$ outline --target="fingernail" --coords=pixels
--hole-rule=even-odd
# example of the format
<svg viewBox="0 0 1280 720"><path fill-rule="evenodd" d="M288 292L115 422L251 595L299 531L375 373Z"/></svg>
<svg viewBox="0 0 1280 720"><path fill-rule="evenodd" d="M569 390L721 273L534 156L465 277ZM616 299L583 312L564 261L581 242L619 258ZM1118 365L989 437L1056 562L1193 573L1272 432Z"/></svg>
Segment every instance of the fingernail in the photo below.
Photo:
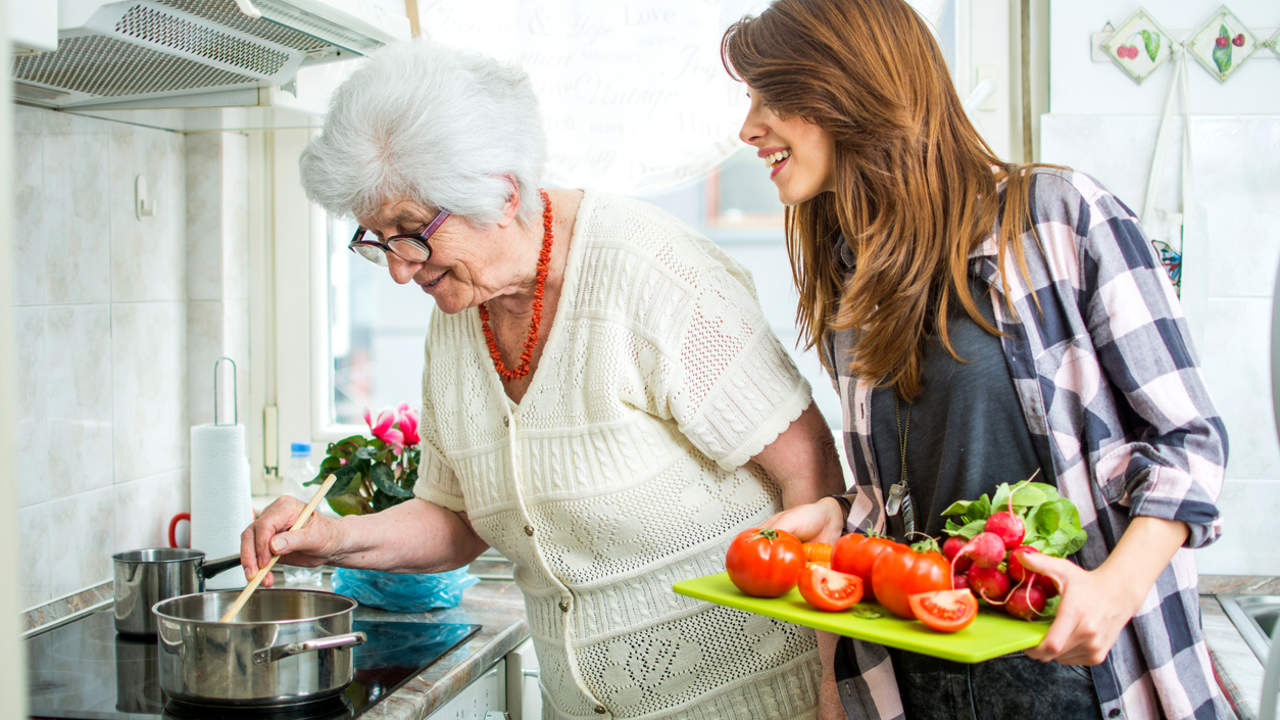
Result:
<svg viewBox="0 0 1280 720"><path fill-rule="evenodd" d="M288 545L286 540L282 537L278 536L271 541L271 549L278 554L284 552Z"/></svg>

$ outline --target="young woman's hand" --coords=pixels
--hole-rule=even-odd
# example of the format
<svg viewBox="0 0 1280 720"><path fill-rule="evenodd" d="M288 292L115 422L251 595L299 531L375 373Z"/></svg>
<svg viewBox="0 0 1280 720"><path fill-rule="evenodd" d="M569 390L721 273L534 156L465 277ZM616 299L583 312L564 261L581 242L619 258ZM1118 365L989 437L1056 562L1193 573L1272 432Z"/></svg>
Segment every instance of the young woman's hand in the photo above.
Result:
<svg viewBox="0 0 1280 720"><path fill-rule="evenodd" d="M781 511L767 520L762 526L786 531L791 533L804 542L814 541L819 542L834 543L843 532L845 518L840 503L829 497L824 497L815 502L801 505Z"/></svg>
<svg viewBox="0 0 1280 720"><path fill-rule="evenodd" d="M1104 660L1122 629L1141 608L1157 577L1188 536L1188 528L1184 523L1140 515L1134 518L1106 560L1095 570L1086 570L1067 560L1034 553L1023 556L1021 560L1028 570L1045 575L1055 581L1062 595L1056 617L1044 639L1037 647L1027 651L1027 656L1044 661L1054 660L1066 665L1096 665Z"/></svg>
<svg viewBox="0 0 1280 720"><path fill-rule="evenodd" d="M1036 647L1025 651L1029 657L1043 661L1055 661L1067 665L1096 665L1103 661L1116 640L1120 631L1141 605L1141 595L1135 599L1131 590L1115 583L1100 570L1088 571L1068 560L1037 553L1029 553L1020 557L1025 569L1051 578L1058 586L1062 598L1055 618L1043 641Z"/></svg>

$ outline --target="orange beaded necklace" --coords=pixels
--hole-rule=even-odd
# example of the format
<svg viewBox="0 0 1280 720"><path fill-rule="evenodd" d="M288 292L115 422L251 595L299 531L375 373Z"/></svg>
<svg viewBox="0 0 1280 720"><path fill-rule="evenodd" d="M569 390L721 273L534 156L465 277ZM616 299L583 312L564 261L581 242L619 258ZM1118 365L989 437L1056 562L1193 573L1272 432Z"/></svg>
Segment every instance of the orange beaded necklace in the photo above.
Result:
<svg viewBox="0 0 1280 720"><path fill-rule="evenodd" d="M534 348L538 341L546 279L549 271L550 257L554 238L552 209L548 195L545 191L540 189L539 194L544 204L543 214L544 236L538 261L529 333L520 356L520 365L514 369L508 369L501 358L490 323L490 315L484 303L480 304L478 309L483 331L494 366L503 381L508 382L523 377L529 373Z"/></svg>

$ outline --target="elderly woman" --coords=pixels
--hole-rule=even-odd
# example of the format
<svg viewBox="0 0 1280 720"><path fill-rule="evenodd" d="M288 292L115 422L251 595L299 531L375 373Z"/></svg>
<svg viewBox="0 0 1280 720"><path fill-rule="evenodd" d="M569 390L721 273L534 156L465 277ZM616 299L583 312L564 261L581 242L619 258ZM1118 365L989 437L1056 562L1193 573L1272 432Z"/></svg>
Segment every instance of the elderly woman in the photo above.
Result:
<svg viewBox="0 0 1280 720"><path fill-rule="evenodd" d="M300 531L287 532L302 504L288 496L273 503L242 535L243 568L250 577L275 553L285 562L433 573L460 567L491 545L514 562L541 668L544 706L550 717L798 718L817 713L819 664L814 634L796 626L683 598L671 592L672 581L724 571L724 552L733 536L787 506L810 502L843 488L834 442L807 386L766 324L747 273L714 245L654 207L629 199L581 190L538 188L545 147L535 98L524 73L481 57L417 41L385 48L339 87L321 135L308 145L300 162L308 196L332 212L353 214L360 224L350 248L386 268L396 283L417 285L437 303L425 343L420 472L414 499L378 514L334 519L316 516Z"/></svg>

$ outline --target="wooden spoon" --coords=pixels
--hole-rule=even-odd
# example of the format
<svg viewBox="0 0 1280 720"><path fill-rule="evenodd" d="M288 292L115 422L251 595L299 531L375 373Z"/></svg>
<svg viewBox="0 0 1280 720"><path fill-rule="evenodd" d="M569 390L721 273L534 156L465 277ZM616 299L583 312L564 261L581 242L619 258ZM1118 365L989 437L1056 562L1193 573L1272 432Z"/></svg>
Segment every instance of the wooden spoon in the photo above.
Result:
<svg viewBox="0 0 1280 720"><path fill-rule="evenodd" d="M280 555L273 555L267 563L257 572L224 613L218 621L223 623L232 622L236 616L265 577L277 563ZM330 474L300 513L290 528L290 532L299 529L310 517L321 500L336 481L336 475Z"/></svg>

